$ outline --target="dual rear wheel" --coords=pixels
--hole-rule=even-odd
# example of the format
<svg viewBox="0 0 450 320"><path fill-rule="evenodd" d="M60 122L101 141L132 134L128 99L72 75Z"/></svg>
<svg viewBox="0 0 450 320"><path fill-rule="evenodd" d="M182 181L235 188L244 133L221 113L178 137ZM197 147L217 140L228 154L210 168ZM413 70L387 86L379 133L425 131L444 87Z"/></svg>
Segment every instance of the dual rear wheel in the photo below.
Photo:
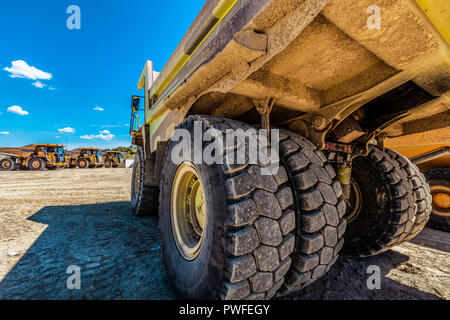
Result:
<svg viewBox="0 0 450 320"><path fill-rule="evenodd" d="M145 185L145 160L143 148L138 149L133 169L131 194L133 211L137 215L159 215L159 220L165 266L172 286L179 297L190 299L269 299L302 289L324 275L336 261L342 248L350 255L367 256L383 252L415 235L425 224L429 214L426 185L412 165L393 153L387 153L372 147L368 157L355 159L353 171L352 194L348 208L334 170L323 153L304 137L284 130L280 130L280 160L267 165L250 163L251 139L235 139L232 147L219 142L223 134L230 129L243 131L255 129L247 124L227 119L205 116L190 116L178 127L190 133L188 141L171 141L167 149L159 187ZM199 123L203 134L209 132L212 139L202 144L195 143L193 137L195 123ZM217 161L213 164L197 163L194 155L204 154L205 150L212 151ZM245 150L243 163L232 161L238 159L237 152ZM175 161L173 155L179 155L182 149L184 157ZM187 149L179 148L182 142L188 145ZM278 170L267 172L278 165ZM190 150L188 156L183 150Z"/></svg>

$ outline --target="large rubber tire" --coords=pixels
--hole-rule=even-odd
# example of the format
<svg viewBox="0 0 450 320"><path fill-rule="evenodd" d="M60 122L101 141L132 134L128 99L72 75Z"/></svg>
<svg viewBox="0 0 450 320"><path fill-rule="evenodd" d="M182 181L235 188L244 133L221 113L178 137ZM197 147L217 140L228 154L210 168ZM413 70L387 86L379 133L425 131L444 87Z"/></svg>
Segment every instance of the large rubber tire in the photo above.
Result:
<svg viewBox="0 0 450 320"><path fill-rule="evenodd" d="M398 162L390 155L374 146L369 146L369 154L365 157L358 157L353 160L352 178L360 192L360 209L353 219L348 221L345 239L344 251L349 255L363 257L375 255L386 251L403 242L410 233L414 225L416 209L415 199L412 186L408 179L408 175Z"/></svg>
<svg viewBox="0 0 450 320"><path fill-rule="evenodd" d="M145 180L145 159L143 147L139 147L136 154L135 159L133 166L131 188L131 205L134 215L139 216L158 216L159 200L159 187L155 186L147 186L144 184Z"/></svg>
<svg viewBox="0 0 450 320"><path fill-rule="evenodd" d="M173 181L179 166L171 162L171 154L178 142L171 141L166 154L160 189L160 230L162 239L164 261L170 283L179 297L185 299L271 299L284 283L284 277L291 265L290 255L294 249L295 237L292 232L295 227L295 214L293 210L293 199L286 172L281 165L275 175L262 175L260 166L253 164L229 164L228 160L236 154L233 148L222 149L220 154L225 164L194 164L202 182L206 207L206 219L203 243L197 257L192 260L185 259L179 251L173 234L172 211L171 206ZM193 132L194 121L201 121L204 132L212 128L223 132L228 129L255 129L249 125L236 121L213 117L190 116L183 121L179 128ZM194 152L202 152L198 146L191 141ZM213 142L204 142L202 150ZM248 148L248 142L238 141Z"/></svg>
<svg viewBox="0 0 450 320"><path fill-rule="evenodd" d="M76 166L81 169L85 169L89 167L89 160L83 158L76 160Z"/></svg>
<svg viewBox="0 0 450 320"><path fill-rule="evenodd" d="M9 158L2 158L0 161L0 171L11 171L16 169L16 166L14 160Z"/></svg>
<svg viewBox="0 0 450 320"><path fill-rule="evenodd" d="M440 192L443 186L447 192L450 188L450 168L443 168L441 169L434 169L424 172L424 174L431 188L431 193L434 194ZM428 226L435 229L450 232L450 212L449 208L439 208L433 203L433 208L431 216L429 222Z"/></svg>
<svg viewBox="0 0 450 320"><path fill-rule="evenodd" d="M403 169L408 174L408 179L412 186L416 205L416 212L414 224L410 232L404 241L409 241L419 234L425 227L429 220L432 209L432 198L429 186L424 175L420 171L409 159L392 150L386 149L386 151L392 158L398 162Z"/></svg>
<svg viewBox="0 0 450 320"><path fill-rule="evenodd" d="M112 164L111 160L106 160L104 166L106 168L111 168Z"/></svg>
<svg viewBox="0 0 450 320"><path fill-rule="evenodd" d="M283 295L300 290L324 275L338 259L338 255L343 246L344 241L343 236L346 229L346 221L344 217L346 210L345 200L340 199L342 195L342 189L340 183L335 180L336 175L332 166L326 163L327 159L321 151L311 142L300 135L284 130L280 130L280 156L288 174L294 194L297 218L296 235L296 247L292 256L293 264L286 277L285 283L278 295Z"/></svg>
<svg viewBox="0 0 450 320"><path fill-rule="evenodd" d="M29 160L28 165L30 171L40 171L44 170L45 166L44 160L43 160L40 158L33 158Z"/></svg>

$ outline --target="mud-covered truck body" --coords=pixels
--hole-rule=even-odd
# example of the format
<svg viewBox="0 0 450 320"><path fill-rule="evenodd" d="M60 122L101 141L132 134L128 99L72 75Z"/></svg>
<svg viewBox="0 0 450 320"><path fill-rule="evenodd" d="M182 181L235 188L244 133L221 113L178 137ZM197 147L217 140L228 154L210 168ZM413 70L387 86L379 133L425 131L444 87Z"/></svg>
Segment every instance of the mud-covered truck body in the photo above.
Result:
<svg viewBox="0 0 450 320"><path fill-rule="evenodd" d="M116 168L120 166L123 162L124 160L122 152L117 151L113 151L107 150L108 151L103 151L103 161L105 168L112 168L110 167Z"/></svg>
<svg viewBox="0 0 450 320"><path fill-rule="evenodd" d="M102 157L101 149L97 148L78 148L68 152L69 158L69 168L73 168L77 167L82 169L86 168L90 168L101 167L104 165Z"/></svg>
<svg viewBox="0 0 450 320"><path fill-rule="evenodd" d="M0 148L0 170L5 171L9 171L19 169L26 170L39 171L45 169L53 170L58 168L62 168L66 166L66 160L64 146L55 144L32 144L23 147L15 148Z"/></svg>
<svg viewBox="0 0 450 320"><path fill-rule="evenodd" d="M131 139L138 148L134 164L131 191L133 209L136 215L159 214L165 264L169 279L177 294L184 298L267 299L300 290L326 273L337 259L339 253L363 257L381 253L417 235L427 222L431 209L431 196L425 178L409 160L384 146L385 137L397 137L437 129L450 130L450 80L450 3L445 0L208 0L160 74L154 72L152 62L146 62L137 86L145 92L144 122L140 127L140 96L132 96ZM273 158L262 160L261 154L270 147Z"/></svg>

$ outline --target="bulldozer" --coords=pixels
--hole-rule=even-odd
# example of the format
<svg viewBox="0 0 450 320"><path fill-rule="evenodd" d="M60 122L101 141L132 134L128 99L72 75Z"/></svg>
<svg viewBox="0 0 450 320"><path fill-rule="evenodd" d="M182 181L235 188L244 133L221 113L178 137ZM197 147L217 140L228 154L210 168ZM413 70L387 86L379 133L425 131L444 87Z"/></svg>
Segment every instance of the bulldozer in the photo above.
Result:
<svg viewBox="0 0 450 320"><path fill-rule="evenodd" d="M104 167L107 168L116 168L120 166L123 162L124 161L122 152L117 151L105 150L107 151L103 151L103 159Z"/></svg>
<svg viewBox="0 0 450 320"><path fill-rule="evenodd" d="M178 297L185 299L271 299L301 290L326 274L341 255L367 257L379 254L415 237L427 224L432 208L432 195L426 179L414 163L385 144L386 138L399 138L432 130L450 131L450 2L446 0L208 0L160 73L155 72L151 61L146 61L136 88L145 92L131 97L130 135L137 148L131 183L131 206L135 216L158 215L164 263L169 281Z"/></svg>
<svg viewBox="0 0 450 320"><path fill-rule="evenodd" d="M386 140L386 146L393 149L409 159L413 163L418 167L425 177L429 185L432 198L432 209L428 226L435 229L450 232L450 130L446 129L440 129Z"/></svg>
<svg viewBox="0 0 450 320"><path fill-rule="evenodd" d="M81 169L90 168L102 167L104 165L102 157L101 149L97 148L78 148L68 152L69 160L68 168L73 168L77 167Z"/></svg>
<svg viewBox="0 0 450 320"><path fill-rule="evenodd" d="M0 148L0 171L24 170L39 171L46 169L53 170L65 167L67 159L63 145L51 144L32 144L17 148Z"/></svg>

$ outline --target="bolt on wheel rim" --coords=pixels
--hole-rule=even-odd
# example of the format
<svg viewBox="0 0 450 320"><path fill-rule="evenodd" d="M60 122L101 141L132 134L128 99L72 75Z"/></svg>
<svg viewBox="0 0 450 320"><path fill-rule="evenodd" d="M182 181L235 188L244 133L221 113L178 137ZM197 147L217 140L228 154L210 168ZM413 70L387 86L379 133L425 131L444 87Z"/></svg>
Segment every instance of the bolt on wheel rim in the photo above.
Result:
<svg viewBox="0 0 450 320"><path fill-rule="evenodd" d="M204 238L206 222L206 208L202 183L199 173L192 163L183 163L178 168L173 181L171 196L171 222L174 240L181 255L187 260L192 260L196 258L200 252Z"/></svg>

